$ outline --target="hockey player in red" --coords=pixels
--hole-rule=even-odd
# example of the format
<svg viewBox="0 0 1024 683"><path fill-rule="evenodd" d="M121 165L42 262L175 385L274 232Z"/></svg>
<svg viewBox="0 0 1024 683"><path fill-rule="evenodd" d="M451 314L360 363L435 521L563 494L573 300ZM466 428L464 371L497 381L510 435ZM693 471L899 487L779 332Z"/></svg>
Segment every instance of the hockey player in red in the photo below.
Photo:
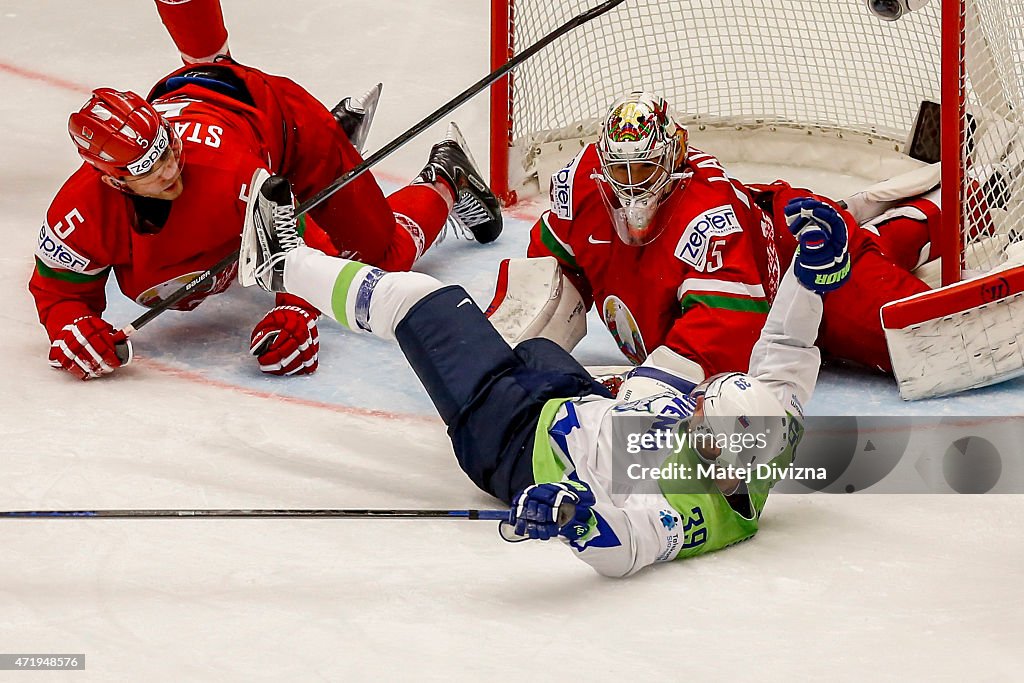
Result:
<svg viewBox="0 0 1024 683"><path fill-rule="evenodd" d="M178 49L185 64L211 62L220 55L229 55L228 36L221 7L220 0L156 0L157 9L161 19Z"/></svg>
<svg viewBox="0 0 1024 683"><path fill-rule="evenodd" d="M746 371L750 354L797 245L786 225L786 207L793 199L810 197L839 211L849 227L849 255L856 263L848 286L826 296L819 345L832 355L889 371L890 363L879 319L880 305L928 289L911 271L928 252L931 233L938 225L938 207L930 199L918 198L899 211L885 214L869 230L858 226L851 214L829 199L778 181L769 185L747 186L730 177L715 157L688 146L686 129L676 123L665 100L648 93L634 92L612 105L597 143L587 146L569 165L552 176L551 207L533 227L528 257L554 256L589 308L594 305L625 356L636 365L663 344L694 362L694 382L723 371Z"/></svg>
<svg viewBox="0 0 1024 683"><path fill-rule="evenodd" d="M85 163L59 190L40 229L35 270L29 283L41 320L51 340L50 363L85 379L109 373L128 360L115 354L118 335L100 316L105 308L104 282L112 271L123 294L143 305L151 305L238 248L249 185L255 171L264 169L290 178L300 199L312 196L362 160L349 138L362 139L373 111L345 99L332 113L295 82L240 65L223 56L216 63L186 66L159 81L145 100L133 93L100 88L69 121L69 131ZM306 240L320 248L394 270L407 270L437 238L450 213L482 243L495 239L501 231L500 209L467 154L454 126L448 139L433 146L428 164L414 183L385 198L372 175L366 172L311 212L306 223ZM319 312L301 300L285 298L256 326L251 341L262 371L274 374L303 374L316 370L318 349L316 322ZM195 307L205 296L225 290L235 274L231 270L178 305L185 310Z"/></svg>

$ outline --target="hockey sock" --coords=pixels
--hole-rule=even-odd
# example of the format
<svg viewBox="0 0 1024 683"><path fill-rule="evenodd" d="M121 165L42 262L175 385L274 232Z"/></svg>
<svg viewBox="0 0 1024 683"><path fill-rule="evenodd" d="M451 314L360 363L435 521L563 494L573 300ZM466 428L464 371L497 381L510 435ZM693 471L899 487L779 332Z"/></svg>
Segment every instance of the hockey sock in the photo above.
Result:
<svg viewBox="0 0 1024 683"><path fill-rule="evenodd" d="M420 299L443 286L438 280L421 273L407 272L389 273L357 261L329 256L307 246L301 246L287 253L285 262L284 283L286 291L306 300L347 329L369 332L383 339L395 340L395 329L409 311Z"/></svg>
<svg viewBox="0 0 1024 683"><path fill-rule="evenodd" d="M180 52L184 63L211 62L217 55L228 54L228 37L219 0L171 0L157 0L157 8L162 21Z"/></svg>
<svg viewBox="0 0 1024 683"><path fill-rule="evenodd" d="M428 187L438 194L445 202L450 210L454 204L456 192L449 184L441 179L431 183L422 181L415 181L409 186L420 187Z"/></svg>
<svg viewBox="0 0 1024 683"><path fill-rule="evenodd" d="M400 224L404 224L403 217L417 226L422 235L424 253L434 243L444 225L453 204L450 193L444 185L419 183L407 186L388 196L387 200Z"/></svg>

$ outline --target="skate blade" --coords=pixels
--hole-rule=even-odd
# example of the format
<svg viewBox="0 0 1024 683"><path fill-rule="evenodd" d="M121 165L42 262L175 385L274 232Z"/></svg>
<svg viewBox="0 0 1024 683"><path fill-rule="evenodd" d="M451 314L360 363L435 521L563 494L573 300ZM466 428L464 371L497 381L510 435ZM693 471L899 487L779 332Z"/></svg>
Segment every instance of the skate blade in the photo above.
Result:
<svg viewBox="0 0 1024 683"><path fill-rule="evenodd" d="M352 144L361 155L365 150L365 145L380 97L383 83L378 83L361 97L350 102L353 111L359 110L363 116L362 120L353 135Z"/></svg>
<svg viewBox="0 0 1024 683"><path fill-rule="evenodd" d="M468 159L476 174L480 177L480 168L472 154L461 130L453 120L449 125L446 137L447 140L454 141L462 150Z"/></svg>
<svg viewBox="0 0 1024 683"><path fill-rule="evenodd" d="M259 198L259 191L265 181L271 177L270 173L262 168L255 171L250 182L239 251L239 261L237 278L241 286L248 287L257 284L255 260L257 249L256 230L253 218Z"/></svg>

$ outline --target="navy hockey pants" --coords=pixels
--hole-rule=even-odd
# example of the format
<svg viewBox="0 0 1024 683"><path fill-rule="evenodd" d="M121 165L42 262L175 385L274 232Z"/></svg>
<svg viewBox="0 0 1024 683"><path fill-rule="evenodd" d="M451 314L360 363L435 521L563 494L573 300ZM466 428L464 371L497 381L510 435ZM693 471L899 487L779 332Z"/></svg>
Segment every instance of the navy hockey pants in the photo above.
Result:
<svg viewBox="0 0 1024 683"><path fill-rule="evenodd" d="M532 464L533 440L542 406L550 399L609 393L568 353L547 339L539 338L520 343L514 350L504 341L462 287L452 286L438 290L417 303L396 328L396 336L401 348L444 421L460 466L478 487L509 504L519 491L534 483Z"/></svg>

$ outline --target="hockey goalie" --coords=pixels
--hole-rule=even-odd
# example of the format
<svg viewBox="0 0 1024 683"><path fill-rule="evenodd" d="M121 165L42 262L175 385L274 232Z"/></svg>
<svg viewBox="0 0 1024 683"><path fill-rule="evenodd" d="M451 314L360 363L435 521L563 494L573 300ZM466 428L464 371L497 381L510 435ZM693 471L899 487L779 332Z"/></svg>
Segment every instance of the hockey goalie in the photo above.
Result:
<svg viewBox="0 0 1024 683"><path fill-rule="evenodd" d="M887 338L879 311L888 303L924 295L931 289L914 271L937 258L940 226L939 168L936 163L860 192L840 202L779 181L769 184L744 184L731 177L715 157L689 145L688 135L663 97L636 90L613 103L603 120L599 137L552 177L550 206L533 227L527 257L502 263L496 294L487 313L509 342L544 335L570 350L586 333L585 312L594 306L626 359L636 366L663 345L686 359L689 379L695 384L722 371L747 371L748 360L785 272L797 250L815 249L818 245L799 243L786 227L797 216L844 223L850 238L842 249L819 251L813 263L804 258L803 275L826 289L854 264L848 286L826 294L818 344L826 355L892 373L896 357L888 348L901 342ZM941 394L1007 378L1008 374L984 372L937 385L926 381L902 392L905 399ZM989 207L976 199L974 231L991 232Z"/></svg>

